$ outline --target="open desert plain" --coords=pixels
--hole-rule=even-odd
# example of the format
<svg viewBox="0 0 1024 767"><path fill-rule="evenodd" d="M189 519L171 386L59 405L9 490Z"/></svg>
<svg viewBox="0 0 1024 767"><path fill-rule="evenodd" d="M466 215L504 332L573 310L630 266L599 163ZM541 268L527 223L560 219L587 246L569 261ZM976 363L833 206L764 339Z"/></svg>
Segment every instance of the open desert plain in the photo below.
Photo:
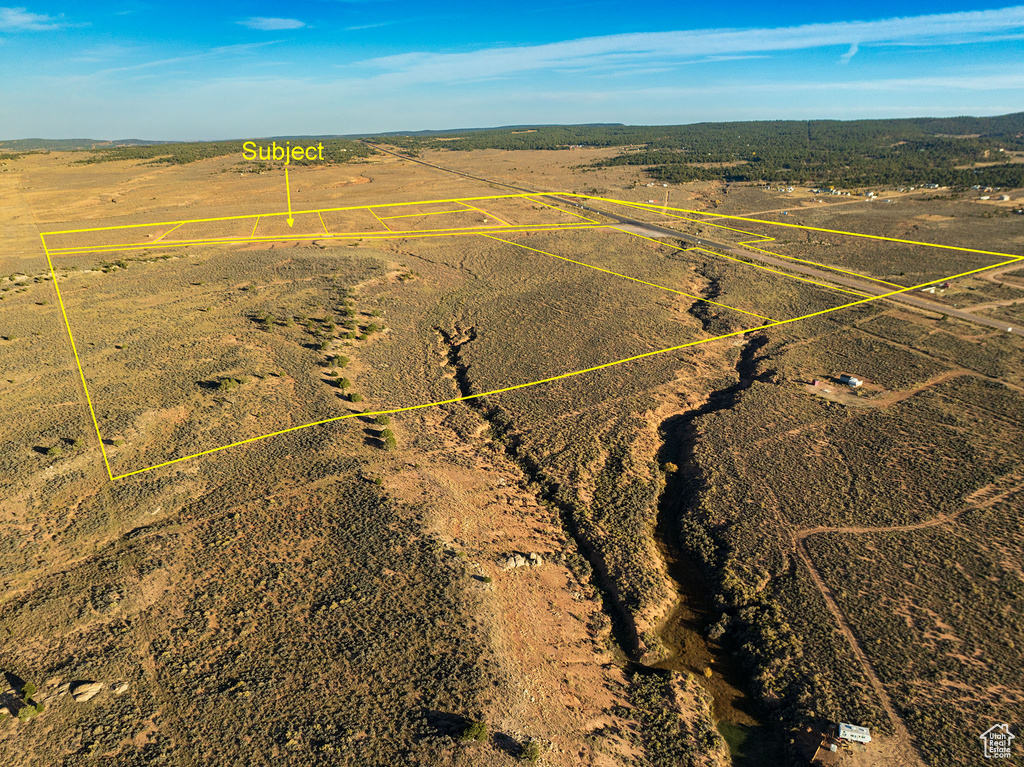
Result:
<svg viewBox="0 0 1024 767"><path fill-rule="evenodd" d="M1024 706L1024 218L1019 188L1002 200L951 184L846 186L852 194L731 177L677 178L623 146L522 147L380 137L347 142L331 162L289 166L247 161L235 150L158 163L154 152L11 151L0 158L0 668L0 762L12 765L480 765L766 767L809 764L838 721L871 728L871 744L847 744L820 763L941 767L980 764L979 735L994 722L1020 722Z"/></svg>

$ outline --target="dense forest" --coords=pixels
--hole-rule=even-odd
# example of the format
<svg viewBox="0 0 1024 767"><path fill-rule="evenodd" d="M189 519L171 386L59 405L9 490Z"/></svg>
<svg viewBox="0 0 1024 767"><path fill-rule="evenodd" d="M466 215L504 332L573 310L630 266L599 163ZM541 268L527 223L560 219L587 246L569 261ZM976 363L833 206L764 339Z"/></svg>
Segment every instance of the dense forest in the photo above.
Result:
<svg viewBox="0 0 1024 767"><path fill-rule="evenodd" d="M104 147L93 150L78 163L88 164L122 160L144 160L151 164L185 164L204 159L232 155L242 156L242 139L229 141L166 143L162 144ZM336 164L373 154L374 150L361 142L336 138L312 138L303 138L304 143L314 144L323 142L323 161L292 160L291 165ZM268 144L272 139L263 139L257 143ZM277 139L282 144L286 139Z"/></svg>
<svg viewBox="0 0 1024 767"><path fill-rule="evenodd" d="M665 181L716 180L814 183L823 185L934 184L954 186L1024 186L1024 164L999 161L1009 152L1024 151L1024 113L984 118L931 118L843 121L763 121L665 126L588 125L498 129L454 134L388 136L387 141L413 153L429 147L458 151L489 148L510 150L537 149L555 150L576 147L623 147L623 152L596 165L644 165L652 177Z"/></svg>
<svg viewBox="0 0 1024 767"><path fill-rule="evenodd" d="M463 151L478 149L525 150L566 150L579 147L622 149L618 155L595 162L594 167L622 165L641 166L654 179L675 182L710 180L780 183L809 183L824 186L918 185L1024 187L1024 163L1015 162L1014 152L1024 152L1024 112L1002 116L839 121L834 120L733 122L667 126L635 126L604 124L499 128L378 135L367 139L395 146L414 156L424 149ZM134 141L89 147L80 163L139 160L154 164L180 164L242 152L242 140L153 144ZM324 141L324 164L338 163L374 154L372 147L355 138L303 137L308 141ZM79 148L86 140L62 142L18 141L16 149Z"/></svg>

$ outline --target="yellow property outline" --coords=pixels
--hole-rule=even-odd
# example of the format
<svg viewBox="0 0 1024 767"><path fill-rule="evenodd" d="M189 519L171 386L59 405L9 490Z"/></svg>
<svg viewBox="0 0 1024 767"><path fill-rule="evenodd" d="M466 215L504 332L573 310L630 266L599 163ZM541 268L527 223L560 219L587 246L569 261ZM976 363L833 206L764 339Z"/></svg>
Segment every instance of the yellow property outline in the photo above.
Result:
<svg viewBox="0 0 1024 767"><path fill-rule="evenodd" d="M479 226L456 229L377 233L349 233L307 236L254 237L255 231L261 218L317 213L323 225L322 213L352 210L367 210L380 220L372 209L404 206L499 199L523 198L560 210L536 198L553 196L592 200L662 213L658 206L573 193L524 193L358 206L266 214L257 214L179 221L123 225L44 232L40 236L63 319L109 479L115 481L235 447L304 429L353 418L401 413L465 401L545 384L651 357L812 318L1024 260L1024 256L787 223L677 208L664 208L680 213L779 226L1002 257L1007 260L968 271L873 296L867 296L842 305L783 320L776 320L604 269L492 236L491 232L512 233L602 228L613 229L683 251L697 250L721 257L730 257L701 247L683 248L590 219L594 224L536 225L493 227ZM149 249L160 247L182 247L195 244L228 244L242 242L312 239L387 239L432 236L452 236L458 234L475 234L640 283L680 294L768 321L758 326L648 352L579 370L476 394L398 408L344 414L256 436L117 475L112 471L56 274L51 255ZM250 238L221 238L165 243L129 244L88 248L49 248L45 236L174 225L256 219ZM888 285L894 284L819 263L770 253L774 256L830 269ZM775 270L769 270L788 277L798 279L835 291L851 292ZM759 238L748 242L768 242L774 239L743 230L723 227ZM709 223L700 219L672 216L679 219ZM756 266L740 259L732 258L740 263Z"/></svg>
<svg viewBox="0 0 1024 767"><path fill-rule="evenodd" d="M811 261L781 254L755 247L751 245L776 241L776 238L766 235L761 235L745 230L714 223L709 221L670 214L658 209L658 213L667 217L710 226L744 234L754 235L754 239L737 241L736 245L786 260L810 265L875 282L891 287L903 287L900 285L866 275ZM635 207L647 209L649 205L633 204ZM760 222L771 224L776 222ZM715 215L705 213L703 215ZM755 219L743 219L752 221Z"/></svg>

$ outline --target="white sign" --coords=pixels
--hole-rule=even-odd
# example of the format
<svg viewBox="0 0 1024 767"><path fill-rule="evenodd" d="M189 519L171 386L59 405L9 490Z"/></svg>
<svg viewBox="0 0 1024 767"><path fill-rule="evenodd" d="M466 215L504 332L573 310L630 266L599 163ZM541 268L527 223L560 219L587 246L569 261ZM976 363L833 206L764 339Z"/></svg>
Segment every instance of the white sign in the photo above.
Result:
<svg viewBox="0 0 1024 767"><path fill-rule="evenodd" d="M984 757L988 759L1007 759L1011 757L1011 744L1015 736L1011 733L1009 724L1002 723L994 725L979 736L983 743Z"/></svg>

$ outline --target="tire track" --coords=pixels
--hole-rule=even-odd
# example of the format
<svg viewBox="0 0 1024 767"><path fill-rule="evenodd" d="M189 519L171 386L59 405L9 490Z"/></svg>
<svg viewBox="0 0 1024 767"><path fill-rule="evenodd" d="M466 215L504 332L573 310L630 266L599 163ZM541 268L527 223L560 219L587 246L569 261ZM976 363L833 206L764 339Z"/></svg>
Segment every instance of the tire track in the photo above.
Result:
<svg viewBox="0 0 1024 767"><path fill-rule="evenodd" d="M950 515L943 514L914 524L875 527L853 526L819 526L790 531L794 550L806 568L843 635L847 640L863 671L891 722L899 745L901 764L925 765L924 761L912 738L904 720L900 716L853 629L839 605L834 593L824 580L814 563L806 544L808 537L825 533L833 533L854 535L893 532L908 532L937 527L954 522L967 511L989 507L1024 488L1020 475L1012 475L1003 478L1003 482L993 483L974 492L965 499L967 503L958 511ZM1008 479L1012 484L1005 490L998 492L999 487Z"/></svg>

